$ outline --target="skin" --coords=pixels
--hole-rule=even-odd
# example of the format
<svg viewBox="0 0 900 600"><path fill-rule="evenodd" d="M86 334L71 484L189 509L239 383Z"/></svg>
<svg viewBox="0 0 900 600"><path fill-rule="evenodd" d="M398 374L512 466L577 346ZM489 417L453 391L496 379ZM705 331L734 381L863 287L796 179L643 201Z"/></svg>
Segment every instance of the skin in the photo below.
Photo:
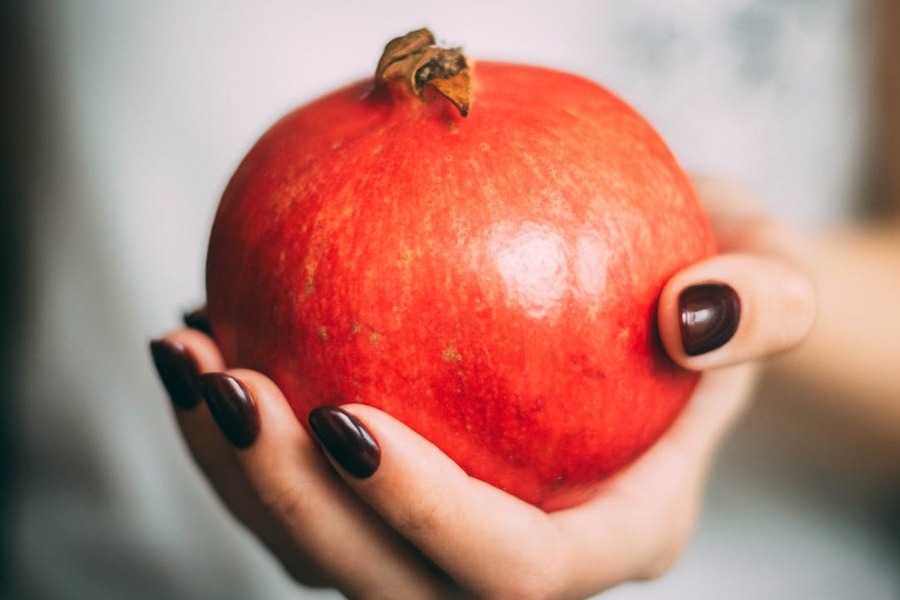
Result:
<svg viewBox="0 0 900 600"><path fill-rule="evenodd" d="M709 468L717 446L750 397L758 361L798 345L813 325L817 302L806 244L800 237L770 220L742 190L705 177L695 183L712 219L723 253L680 272L666 285L660 301L659 328L666 349L678 364L704 373L686 409L660 441L630 467L613 478L589 501L570 509L548 514L470 477L429 442L383 412L361 404L343 407L361 420L381 446L382 463L373 476L360 481L333 464L298 423L279 388L262 374L244 369L228 370L248 387L260 412L259 438L247 449L237 450L222 436L204 403L191 410L176 409L175 414L189 450L224 503L265 544L300 584L335 587L351 598L583 598L626 581L659 577L674 563L692 530ZM713 281L730 284L741 296L743 316L734 337L723 346L702 356L686 357L679 336L677 296L686 286ZM222 371L225 361L212 339L197 330L182 329L164 338L185 346L202 372Z"/></svg>
<svg viewBox="0 0 900 600"><path fill-rule="evenodd" d="M878 0L869 4L867 16L872 33L874 61L874 92L871 113L874 126L869 172L871 193L866 199L868 217L815 237L811 242L816 260L816 276L820 299L820 315L808 340L798 350L771 363L767 376L772 380L801 386L811 391L817 402L812 408L823 415L860 445L876 440L873 450L866 455L866 463L875 465L883 477L897 478L896 456L900 446L900 374L896 360L900 353L900 276L900 110L900 38L896 34L896 24L900 18L900 4L891 0Z"/></svg>

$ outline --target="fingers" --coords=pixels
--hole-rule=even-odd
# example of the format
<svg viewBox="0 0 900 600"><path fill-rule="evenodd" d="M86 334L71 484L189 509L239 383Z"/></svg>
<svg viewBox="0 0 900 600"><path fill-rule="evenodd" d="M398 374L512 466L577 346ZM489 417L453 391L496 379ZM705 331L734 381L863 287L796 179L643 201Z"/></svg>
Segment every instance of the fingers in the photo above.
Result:
<svg viewBox="0 0 900 600"><path fill-rule="evenodd" d="M707 206L723 253L689 267L669 279L661 294L658 313L660 335L668 353L676 362L688 368L701 370L731 365L772 356L790 349L802 342L811 330L816 314L816 296L807 246L803 238L768 218L746 193L733 186L702 178L696 185Z"/></svg>
<svg viewBox="0 0 900 600"><path fill-rule="evenodd" d="M198 384L202 374L221 372L224 368L224 362L215 343L204 333L196 329L184 329L172 333L150 344L157 368L176 409L175 414L181 432L193 459L224 505L238 520L270 547L291 575L300 582L312 586L325 585L328 581L311 562L305 561L304 557L290 551L290 541L284 534L283 528L262 503L255 489L245 475L229 438L222 431L203 399ZM190 401L180 401L181 397L188 397ZM178 385L168 384L173 378Z"/></svg>
<svg viewBox="0 0 900 600"><path fill-rule="evenodd" d="M209 337L197 330L183 329L151 342L151 350L156 367L175 408L175 417L191 456L223 503L238 520L254 531L268 531L274 529L274 524L264 511L248 482L241 472L228 440L222 434L202 398L197 382L201 374L221 371L224 367L224 361L215 344Z"/></svg>
<svg viewBox="0 0 900 600"><path fill-rule="evenodd" d="M257 372L240 369L217 372L223 364L213 341L198 331L182 330L154 343L154 357L165 354L161 347L180 347L196 371L194 391L206 401L175 412L192 455L228 508L270 548L296 580L309 585L332 584L352 597L395 597L442 598L451 583L406 541L396 535L340 480L294 415L282 393L271 380Z"/></svg>
<svg viewBox="0 0 900 600"><path fill-rule="evenodd" d="M298 422L282 393L271 380L257 372L239 369L208 376L201 381L201 388L214 416L238 449L235 453L241 470L263 504L279 523L281 530L288 533L295 548L335 582L350 597L401 597L438 598L444 594L448 583L422 556L384 524L365 503L352 493L323 458L317 446ZM249 405L255 407L258 425L236 425L238 421L248 422ZM243 444L254 427L258 432L251 444Z"/></svg>
<svg viewBox="0 0 900 600"><path fill-rule="evenodd" d="M351 488L324 461L305 430L299 426L283 395L271 381L254 371L234 370L201 376L199 389L207 402L176 411L193 455L227 505L267 544L297 579L310 584L333 582L350 597L444 598L456 588L454 580L479 597L584 597L628 579L654 573L648 568L681 547L687 526L675 527L695 504L700 477L696 465L675 442L663 445L613 484L596 502L551 516L465 474L438 449L384 413L366 406L351 406L352 413L323 409L310 419L315 431ZM209 339L195 332L175 332L165 341L185 348L198 371L221 365L221 358ZM711 419L696 417L680 427L690 439L718 431ZM720 401L713 408L728 406Z"/></svg>
<svg viewBox="0 0 900 600"><path fill-rule="evenodd" d="M199 378L162 377L173 397L185 398L183 382L197 380L205 402L180 401L176 414L195 457L225 502L267 544L298 579L307 583L332 581L350 597L445 598L458 583L478 597L583 597L632 578L655 576L671 564L691 530L710 453L735 412L741 385L733 385L734 373L748 371L743 367L704 375L694 400L667 435L637 463L611 481L596 499L580 507L549 515L467 475L437 448L389 416L371 407L352 405L345 411L329 408L313 411L309 425L338 469L328 469L312 439L297 422L283 395L272 382L258 372L239 370L211 373ZM167 344L187 354L185 373L221 368L222 362L214 343L200 332L182 331L167 337ZM156 364L168 369L164 355Z"/></svg>
<svg viewBox="0 0 900 600"><path fill-rule="evenodd" d="M632 466L608 483L591 502L549 515L467 475L435 446L385 413L364 405L319 408L309 416L313 431L347 483L380 514L389 525L412 542L475 597L498 598L586 597L627 580L658 575L672 564L693 527L712 451L746 399L753 369L743 366L704 375L688 408L662 440Z"/></svg>
<svg viewBox="0 0 900 600"><path fill-rule="evenodd" d="M494 598L499 597L520 598L555 597L566 579L567 557L562 537L545 513L467 475L439 449L387 414L365 405L351 405L340 409L329 407L314 410L309 419L313 430L349 485L379 513L389 525L417 546L454 579L477 597ZM378 463L371 459L373 440L377 440L380 456Z"/></svg>

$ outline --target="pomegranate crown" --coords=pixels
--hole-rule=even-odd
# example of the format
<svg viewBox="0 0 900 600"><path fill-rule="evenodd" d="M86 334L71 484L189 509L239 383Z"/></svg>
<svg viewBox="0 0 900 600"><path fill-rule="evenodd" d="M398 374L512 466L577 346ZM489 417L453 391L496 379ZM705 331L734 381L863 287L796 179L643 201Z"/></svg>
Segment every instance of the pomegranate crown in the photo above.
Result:
<svg viewBox="0 0 900 600"><path fill-rule="evenodd" d="M463 54L461 48L445 48L436 45L435 37L429 29L422 28L392 40L386 45L377 67L375 78L377 84L386 85L395 82L401 83L409 93L421 99L426 88L430 87L452 103L463 117L467 116L471 107L470 74L470 66L467 59Z"/></svg>

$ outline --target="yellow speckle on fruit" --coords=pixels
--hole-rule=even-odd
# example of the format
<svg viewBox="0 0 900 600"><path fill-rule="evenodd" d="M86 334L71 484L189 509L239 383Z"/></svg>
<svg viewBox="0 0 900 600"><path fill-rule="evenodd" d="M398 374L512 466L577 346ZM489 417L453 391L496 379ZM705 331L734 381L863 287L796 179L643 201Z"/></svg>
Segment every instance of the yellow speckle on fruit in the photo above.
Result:
<svg viewBox="0 0 900 600"><path fill-rule="evenodd" d="M362 328L360 324L356 322L351 322L350 326L350 330L351 334L358 334L361 330Z"/></svg>
<svg viewBox="0 0 900 600"><path fill-rule="evenodd" d="M454 346L449 346L442 351L442 359L446 362L458 362L462 359L462 355Z"/></svg>
<svg viewBox="0 0 900 600"><path fill-rule="evenodd" d="M304 285L304 292L306 296L312 295L315 291L315 285L313 281L308 279Z"/></svg>
<svg viewBox="0 0 900 600"><path fill-rule="evenodd" d="M408 267L412 264L414 257L414 253L412 249L408 248L404 248L402 253L402 257L401 261L403 266Z"/></svg>
<svg viewBox="0 0 900 600"><path fill-rule="evenodd" d="M369 342L373 344L376 344L380 342L383 336L380 333L376 332L372 332L369 336Z"/></svg>
<svg viewBox="0 0 900 600"><path fill-rule="evenodd" d="M327 330L325 326L324 325L320 325L317 329L317 333L319 338L323 341L327 341L329 339L329 335Z"/></svg>

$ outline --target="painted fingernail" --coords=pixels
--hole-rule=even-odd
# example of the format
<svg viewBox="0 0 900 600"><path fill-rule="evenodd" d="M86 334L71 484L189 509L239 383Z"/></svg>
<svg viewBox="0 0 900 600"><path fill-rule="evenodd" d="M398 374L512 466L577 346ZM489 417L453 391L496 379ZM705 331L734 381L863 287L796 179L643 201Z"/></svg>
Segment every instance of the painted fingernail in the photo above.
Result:
<svg viewBox="0 0 900 600"><path fill-rule="evenodd" d="M183 322L186 327L200 331L208 335L212 336L212 333L207 306L205 305L200 307L183 313L182 318Z"/></svg>
<svg viewBox="0 0 900 600"><path fill-rule="evenodd" d="M182 344L166 340L152 340L150 344L152 358L160 378L172 402L176 407L187 410L195 407L200 402L200 396L196 384L198 368L193 358Z"/></svg>
<svg viewBox="0 0 900 600"><path fill-rule="evenodd" d="M323 406L310 411L308 419L311 430L320 444L342 468L357 478L366 478L372 476L380 466L381 454L380 447L359 419L340 408L331 406Z"/></svg>
<svg viewBox="0 0 900 600"><path fill-rule="evenodd" d="M259 414L255 400L245 385L235 377L224 373L209 373L198 377L198 387L220 429L234 446L243 449L247 448L257 439L260 429Z"/></svg>
<svg viewBox="0 0 900 600"><path fill-rule="evenodd" d="M732 338L738 327L741 311L740 299L734 289L724 284L703 284L690 287L682 291L679 297L682 342L685 353L689 356L697 356L714 350L722 346Z"/></svg>

